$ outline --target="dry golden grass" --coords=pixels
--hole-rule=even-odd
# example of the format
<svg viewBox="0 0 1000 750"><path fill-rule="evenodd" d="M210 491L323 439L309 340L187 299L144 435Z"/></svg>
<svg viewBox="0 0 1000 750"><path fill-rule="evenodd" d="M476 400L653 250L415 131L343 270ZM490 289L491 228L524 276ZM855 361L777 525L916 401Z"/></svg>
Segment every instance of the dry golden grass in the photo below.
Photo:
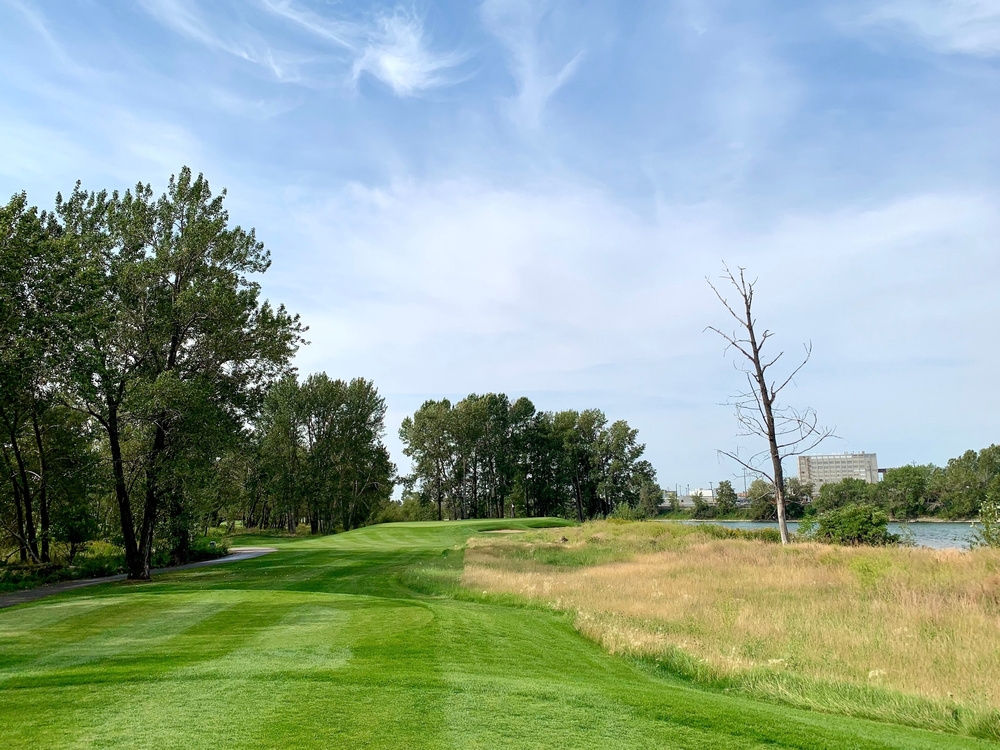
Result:
<svg viewBox="0 0 1000 750"><path fill-rule="evenodd" d="M1000 554L996 551L936 551L920 548L842 548L809 543L787 547L739 539L714 539L693 527L659 523L616 524L605 522L516 536L472 539L466 553L463 584L479 590L520 595L577 613L577 629L615 652L658 659L679 649L701 660L716 676L766 672L838 684L876 686L979 710L1000 707Z"/></svg>

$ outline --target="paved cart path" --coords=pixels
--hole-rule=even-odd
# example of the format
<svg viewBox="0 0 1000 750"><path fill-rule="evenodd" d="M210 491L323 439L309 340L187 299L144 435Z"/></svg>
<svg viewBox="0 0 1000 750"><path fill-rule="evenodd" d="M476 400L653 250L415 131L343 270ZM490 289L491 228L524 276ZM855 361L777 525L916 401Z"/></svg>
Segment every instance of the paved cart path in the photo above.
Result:
<svg viewBox="0 0 1000 750"><path fill-rule="evenodd" d="M14 606L78 588L126 580L126 573L117 575L60 582L0 595L0 609ZM252 559L278 550L273 547L233 547L230 554L219 558L177 566L153 569L152 574L156 575L219 564Z"/></svg>

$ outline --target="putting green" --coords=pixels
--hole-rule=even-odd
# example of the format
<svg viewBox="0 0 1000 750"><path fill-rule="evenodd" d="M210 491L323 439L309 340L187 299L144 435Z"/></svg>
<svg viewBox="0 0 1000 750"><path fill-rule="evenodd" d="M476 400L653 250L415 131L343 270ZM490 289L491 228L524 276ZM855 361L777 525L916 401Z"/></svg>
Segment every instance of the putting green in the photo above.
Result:
<svg viewBox="0 0 1000 750"><path fill-rule="evenodd" d="M111 584L74 591L0 611L0 747L297 748L538 748L933 748L990 746L985 742L786 708L694 689L651 675L627 661L609 656L576 633L565 616L541 610L448 596L461 570L461 547L468 536L485 529L531 525L516 521L401 524L372 527L337 536L294 540L254 540L280 547L279 551L257 559L164 575L147 584Z"/></svg>

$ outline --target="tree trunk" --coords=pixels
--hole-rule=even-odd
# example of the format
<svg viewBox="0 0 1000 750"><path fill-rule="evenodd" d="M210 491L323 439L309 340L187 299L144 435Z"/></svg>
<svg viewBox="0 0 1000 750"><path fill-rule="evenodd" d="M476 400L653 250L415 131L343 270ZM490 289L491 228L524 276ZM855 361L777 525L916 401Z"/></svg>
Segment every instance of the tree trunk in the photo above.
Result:
<svg viewBox="0 0 1000 750"><path fill-rule="evenodd" d="M18 534L17 538L19 551L19 559L21 563L26 563L28 559L28 549L25 540L25 533L24 517L21 498L20 488L16 481L12 476L11 480L13 489Z"/></svg>
<svg viewBox="0 0 1000 750"><path fill-rule="evenodd" d="M12 447L17 465L17 472L21 482L21 492L24 511L25 539L29 553L34 562L41 562L38 546L32 503L32 494L28 476L28 471L21 453L16 434L11 433L11 439Z"/></svg>
<svg viewBox="0 0 1000 750"><path fill-rule="evenodd" d="M785 513L783 475L780 452L777 444L776 427L773 411L773 399L769 391L760 354L760 347L754 329L750 298L744 296L748 334L754 369L754 377L759 388L761 405L764 415L769 448L772 464L777 515L781 544L786 545L790 543Z"/></svg>
<svg viewBox="0 0 1000 750"><path fill-rule="evenodd" d="M117 405L109 407L108 418L104 424L109 438L109 447L111 452L115 494L119 509L128 576L132 580L149 579L149 565L144 563L136 540L134 522L124 467L120 442L120 429L118 421Z"/></svg>
<svg viewBox="0 0 1000 750"><path fill-rule="evenodd" d="M37 409L32 407L32 422L34 435L39 458L40 475L38 496L41 531L41 561L45 563L50 562L50 538L49 507L47 491L47 468L46 453L38 420Z"/></svg>
<svg viewBox="0 0 1000 750"><path fill-rule="evenodd" d="M4 465L7 472L7 477L11 484L14 501L16 530L16 537L18 545L19 559L20 563L26 563L28 558L28 552L25 540L26 533L25 532L24 517L20 489L13 466L11 463L9 454L4 446L0 446L4 461Z"/></svg>
<svg viewBox="0 0 1000 750"><path fill-rule="evenodd" d="M584 521L582 489L579 479L574 479L573 483L578 517L578 522L583 523Z"/></svg>

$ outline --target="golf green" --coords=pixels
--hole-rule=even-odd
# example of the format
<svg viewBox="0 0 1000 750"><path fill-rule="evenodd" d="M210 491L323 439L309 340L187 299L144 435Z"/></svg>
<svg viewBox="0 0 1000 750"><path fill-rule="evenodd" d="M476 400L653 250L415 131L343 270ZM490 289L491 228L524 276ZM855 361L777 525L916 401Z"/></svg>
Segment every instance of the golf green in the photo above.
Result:
<svg viewBox="0 0 1000 750"><path fill-rule="evenodd" d="M565 614L454 595L466 537L489 528L528 526L530 521L388 524L326 538L248 540L280 547L278 551L255 559L163 575L145 584L110 584L74 591L0 611L0 747L261 748L760 748L935 748L989 746L987 742L781 707L696 689L651 674L628 661L610 656L575 632Z"/></svg>

